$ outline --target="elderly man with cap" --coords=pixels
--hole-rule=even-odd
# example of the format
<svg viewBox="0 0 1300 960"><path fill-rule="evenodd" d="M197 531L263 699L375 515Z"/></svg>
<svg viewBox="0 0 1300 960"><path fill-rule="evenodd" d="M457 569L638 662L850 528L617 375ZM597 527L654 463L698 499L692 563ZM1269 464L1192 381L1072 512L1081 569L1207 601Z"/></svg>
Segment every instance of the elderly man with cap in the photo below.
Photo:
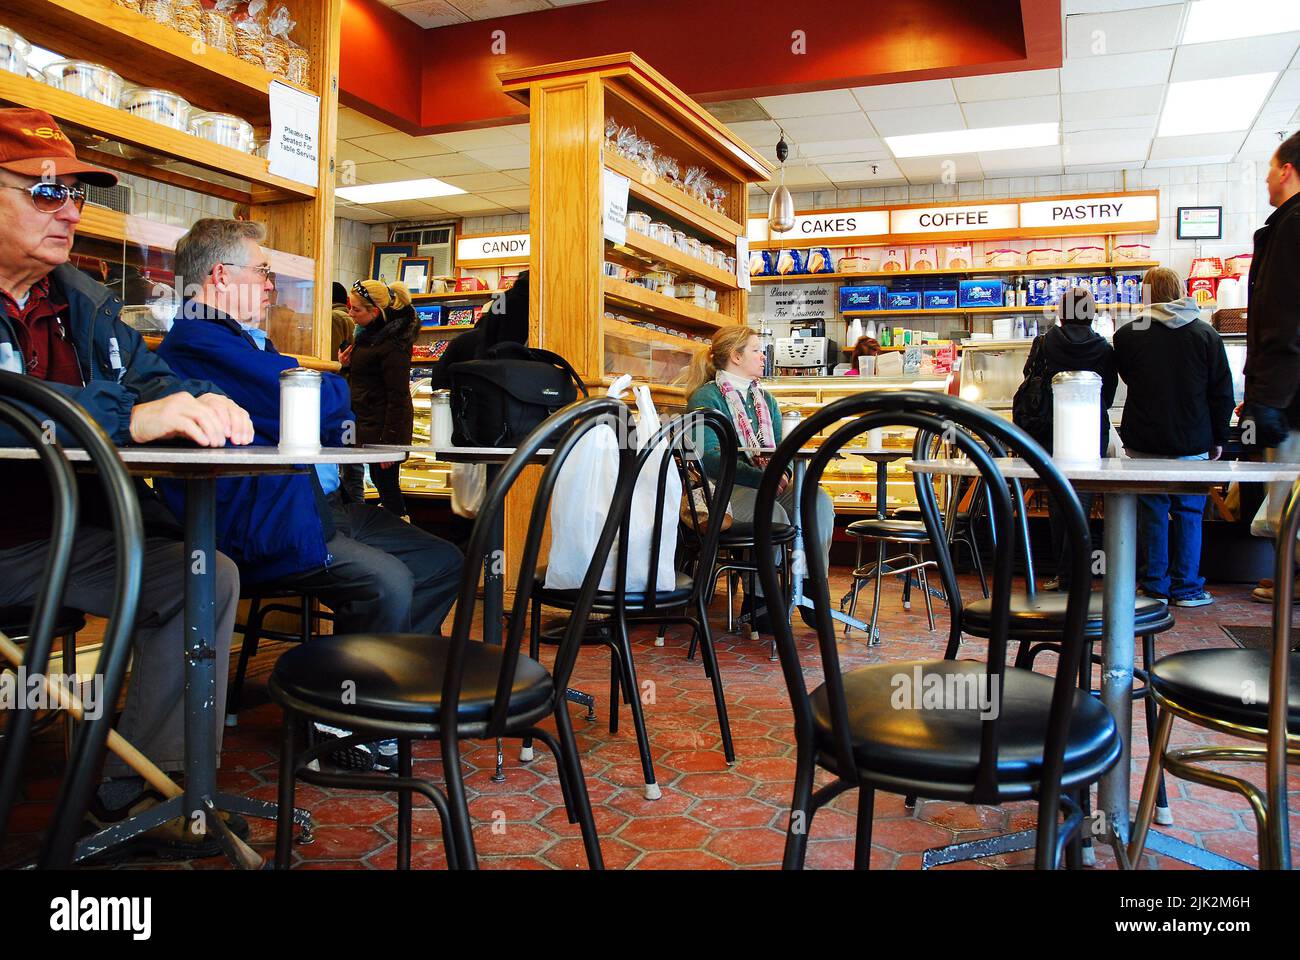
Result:
<svg viewBox="0 0 1300 960"><path fill-rule="evenodd" d="M254 435L249 415L209 382L179 379L119 317L120 299L68 263L88 184L113 186L115 174L77 159L73 146L49 114L29 109L0 109L0 369L39 378L80 405L118 445L177 439L207 447L249 443ZM145 519L146 549L131 681L118 731L166 771L184 769L183 546L177 522L141 483L137 485ZM52 503L39 465L15 464L0 468L8 508L0 519L0 605L28 605L38 593L49 545ZM106 527L107 508L97 482L81 483L81 514L63 604L97 615L109 612L114 586L113 537ZM159 801L117 758L110 758L92 815L101 826ZM219 663L227 662L239 589L236 565L219 554L216 565L216 641ZM214 842L188 834L179 818L144 835L143 845L154 852L183 856L212 855ZM217 738L220 744L226 672L218 672ZM0 444L18 444L16 434L0 431Z"/></svg>

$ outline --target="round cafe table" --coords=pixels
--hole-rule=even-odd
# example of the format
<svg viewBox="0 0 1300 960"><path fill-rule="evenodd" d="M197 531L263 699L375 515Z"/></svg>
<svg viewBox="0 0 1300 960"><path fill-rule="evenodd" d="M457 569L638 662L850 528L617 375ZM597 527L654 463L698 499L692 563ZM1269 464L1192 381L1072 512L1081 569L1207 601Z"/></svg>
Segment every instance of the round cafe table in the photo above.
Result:
<svg viewBox="0 0 1300 960"><path fill-rule="evenodd" d="M1079 490L1100 492L1104 497L1104 547L1102 669L1101 699L1115 718L1123 739L1120 761L1100 780L1098 804L1103 817L1097 836L1104 832L1121 857L1130 835L1130 739L1132 727L1131 696L1134 654L1134 613L1136 598L1136 498L1143 493L1205 494L1214 486L1234 482L1242 483L1293 482L1300 474L1300 464L1158 459L1105 458L1087 463L1056 462L1063 475ZM1245 869L1239 864L1153 830L1148 836L1146 849L1203 867L1222 869ZM943 459L923 462L909 461L905 466L911 472L974 477L980 472L973 462L963 459ZM994 461L1006 479L1037 480L1037 473L1022 459L1005 458Z"/></svg>

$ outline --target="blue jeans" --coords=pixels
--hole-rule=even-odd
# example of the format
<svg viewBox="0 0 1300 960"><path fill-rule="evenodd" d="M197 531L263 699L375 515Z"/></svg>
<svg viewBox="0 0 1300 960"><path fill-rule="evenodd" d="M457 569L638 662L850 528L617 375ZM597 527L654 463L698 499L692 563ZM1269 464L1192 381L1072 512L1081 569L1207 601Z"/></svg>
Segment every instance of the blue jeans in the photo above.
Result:
<svg viewBox="0 0 1300 960"><path fill-rule="evenodd" d="M1138 497L1138 583L1147 593L1179 600L1198 596L1203 592L1205 581L1199 574L1202 532L1202 520L1207 497L1201 495L1149 494ZM1206 459L1202 456L1183 456L1176 459Z"/></svg>

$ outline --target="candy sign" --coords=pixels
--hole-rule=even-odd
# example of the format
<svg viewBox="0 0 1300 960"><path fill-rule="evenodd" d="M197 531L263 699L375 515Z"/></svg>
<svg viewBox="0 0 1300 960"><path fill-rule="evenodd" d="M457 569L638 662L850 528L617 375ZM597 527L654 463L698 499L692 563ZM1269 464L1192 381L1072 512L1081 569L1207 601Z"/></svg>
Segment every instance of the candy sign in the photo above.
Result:
<svg viewBox="0 0 1300 960"><path fill-rule="evenodd" d="M475 261L511 262L524 263L528 261L530 254L530 234L522 234L460 237L457 242L457 264L466 265Z"/></svg>

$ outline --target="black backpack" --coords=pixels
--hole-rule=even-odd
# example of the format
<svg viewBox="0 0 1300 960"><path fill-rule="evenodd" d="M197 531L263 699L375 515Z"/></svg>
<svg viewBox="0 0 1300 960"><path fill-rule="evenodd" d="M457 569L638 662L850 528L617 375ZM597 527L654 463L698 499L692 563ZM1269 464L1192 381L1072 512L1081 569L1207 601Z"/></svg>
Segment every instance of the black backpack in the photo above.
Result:
<svg viewBox="0 0 1300 960"><path fill-rule="evenodd" d="M1053 405L1046 353L1041 339L1032 346L1028 364L1029 370L1013 397L1012 416L1014 424L1022 429L1041 445L1050 451L1052 444L1053 420Z"/></svg>
<svg viewBox="0 0 1300 960"><path fill-rule="evenodd" d="M489 349L483 358L454 364L449 368L450 398L453 425L452 442L455 446L476 447L509 447L515 445L548 416L588 394L585 385L569 363L558 354L512 342L502 342Z"/></svg>

